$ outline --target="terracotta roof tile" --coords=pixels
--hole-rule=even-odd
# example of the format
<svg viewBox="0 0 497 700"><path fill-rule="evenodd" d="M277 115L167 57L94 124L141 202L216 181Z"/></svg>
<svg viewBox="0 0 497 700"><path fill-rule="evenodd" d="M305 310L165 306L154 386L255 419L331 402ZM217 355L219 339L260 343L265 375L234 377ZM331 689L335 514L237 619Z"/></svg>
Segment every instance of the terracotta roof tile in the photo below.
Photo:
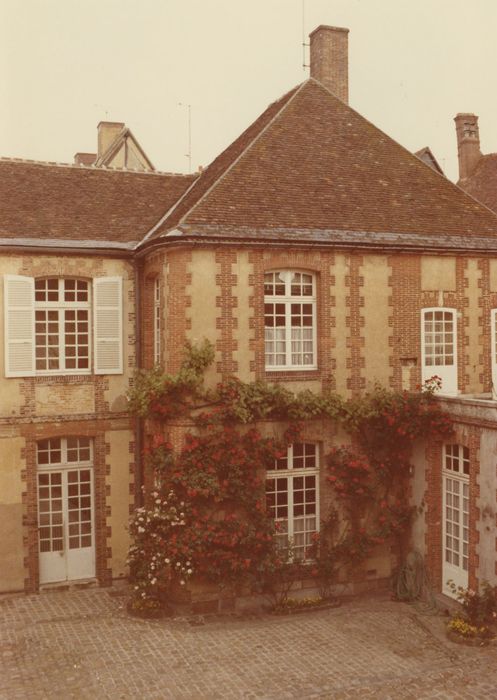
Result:
<svg viewBox="0 0 497 700"><path fill-rule="evenodd" d="M52 239L138 242L191 184L195 176L175 175L98 169L67 165L59 165L4 159L0 159L0 239Z"/></svg>
<svg viewBox="0 0 497 700"><path fill-rule="evenodd" d="M484 155L479 161L475 170L472 175L464 180L459 181L458 184L461 188L476 199L497 213L497 153L492 154Z"/></svg>
<svg viewBox="0 0 497 700"><path fill-rule="evenodd" d="M238 227L331 230L404 233L426 235L497 235L497 217L471 198L464 195L458 187L430 168L311 78L273 105L203 173L193 187L153 236L159 235L181 223Z"/></svg>
<svg viewBox="0 0 497 700"><path fill-rule="evenodd" d="M242 154L264 130L275 116L288 102L298 89L297 86L271 105L225 150L204 170L189 192L178 203L158 230L155 236L175 226L194 205L202 199L210 189L236 161Z"/></svg>

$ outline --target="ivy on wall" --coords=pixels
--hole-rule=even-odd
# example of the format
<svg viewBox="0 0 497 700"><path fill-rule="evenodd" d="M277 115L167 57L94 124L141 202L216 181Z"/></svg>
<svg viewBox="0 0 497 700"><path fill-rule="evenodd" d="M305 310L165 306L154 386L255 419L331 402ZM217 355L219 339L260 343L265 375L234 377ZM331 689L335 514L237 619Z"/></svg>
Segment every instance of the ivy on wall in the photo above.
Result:
<svg viewBox="0 0 497 700"><path fill-rule="evenodd" d="M434 396L438 379L431 380L417 393L395 392L377 387L362 397L347 402L335 394L319 394L307 391L295 394L278 385L260 382L244 383L233 377L208 390L204 387L204 373L214 359L213 347L207 341L197 347L187 345L183 364L176 376L164 374L159 368L138 373L129 395L129 410L159 426L147 450L147 463L156 486L147 495L147 506L136 511L131 523L132 545L128 558L134 581L133 606L157 608L167 599L171 586L186 586L192 576L219 585L269 591L275 601L294 579L315 576L323 595L328 595L343 569L347 571L364 561L375 547L389 540L396 543L400 556L413 514L409 501L410 457L414 440L422 438L441 440L451 435L451 421L440 409ZM351 444L335 447L326 458L326 477L333 494L333 506L322 521L320 533L315 535L310 562L292 561L292 547L279 550L275 543L275 525L265 507L265 473L286 450L288 444L299 441L304 423L323 417L340 424L350 436ZM179 418L187 419L191 426L181 450L176 454L167 440L168 423ZM268 420L284 421L289 427L278 439L263 436L256 426Z"/></svg>

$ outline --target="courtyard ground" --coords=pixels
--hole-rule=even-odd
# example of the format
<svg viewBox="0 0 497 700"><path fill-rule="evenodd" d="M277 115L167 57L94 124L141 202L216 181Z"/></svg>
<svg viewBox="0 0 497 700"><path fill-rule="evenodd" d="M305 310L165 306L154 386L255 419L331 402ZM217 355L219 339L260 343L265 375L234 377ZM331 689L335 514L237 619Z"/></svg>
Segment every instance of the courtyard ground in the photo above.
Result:
<svg viewBox="0 0 497 700"><path fill-rule="evenodd" d="M115 588L0 597L0 699L80 699L213 699L356 698L366 699L433 698L497 698L497 647L471 648L453 644L444 637L444 618L423 614L411 605L391 602L385 597L363 598L345 602L340 608L291 616L219 616L165 619L147 622L126 615L124 590Z"/></svg>

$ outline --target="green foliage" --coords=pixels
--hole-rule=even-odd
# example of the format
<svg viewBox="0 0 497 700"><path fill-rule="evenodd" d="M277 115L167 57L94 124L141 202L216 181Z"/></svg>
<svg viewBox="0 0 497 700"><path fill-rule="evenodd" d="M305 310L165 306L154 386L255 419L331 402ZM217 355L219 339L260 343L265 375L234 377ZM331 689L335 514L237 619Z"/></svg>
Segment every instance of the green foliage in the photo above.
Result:
<svg viewBox="0 0 497 700"><path fill-rule="evenodd" d="M198 348L189 343L185 344L184 358L179 372L175 375L170 375L163 372L159 366L155 366L150 370L139 370L135 375L133 385L127 394L129 411L133 414L142 417L152 416L164 420L180 415L192 409L196 401L206 398L206 393L203 387L203 378L205 370L211 365L214 358L214 348L209 341L205 340Z"/></svg>
<svg viewBox="0 0 497 700"><path fill-rule="evenodd" d="M224 586L252 585L271 564L274 553L274 523L265 510L265 490L261 472L274 463L282 448L275 440L264 438L253 428L239 433L233 426L217 427L200 434L187 434L183 450L175 456L170 445L158 435L154 439L154 446L150 454L158 485L149 497L148 505L136 512L130 529L135 541L130 553L130 560L135 576L135 598L165 597L172 583L185 585L192 573L206 581Z"/></svg>
<svg viewBox="0 0 497 700"><path fill-rule="evenodd" d="M135 542L129 556L136 580L136 597L147 600L165 595L172 578L184 585L192 574L220 585L248 584L265 591L277 605L285 603L295 579L315 576L323 596L329 596L342 568L350 570L360 565L377 545L395 540L401 559L403 543L414 513L407 497L412 443L419 438L446 439L451 433L450 419L441 411L434 396L439 383L437 376L427 381L422 393L392 392L378 386L364 396L346 402L332 393L316 394L308 390L295 394L278 384L244 383L233 376L218 384L215 390L207 391L203 383L204 372L214 359L214 349L207 340L199 348L187 344L182 365L177 375L167 375L158 368L138 373L129 396L130 411L136 415L158 419L162 424L181 415L189 420L195 431L187 434L182 451L176 455L163 435L157 434L148 448L147 462L159 485L146 509L136 513L131 529ZM312 565L293 560L290 541L288 550L278 549L274 539L275 527L265 507L264 475L288 444L299 441L304 421L326 418L342 425L352 438L352 444L334 448L327 457L327 480L335 496L333 509L326 516L311 548ZM281 443L264 437L249 425L266 419L291 422Z"/></svg>
<svg viewBox="0 0 497 700"><path fill-rule="evenodd" d="M485 625L491 624L497 622L497 586L492 586L485 580L481 585L479 591L458 586L451 580L447 583L452 591L452 592L461 604L462 608L462 613L456 613L453 619L461 619L471 626L476 628L480 628Z"/></svg>
<svg viewBox="0 0 497 700"><path fill-rule="evenodd" d="M231 377L217 385L216 391L211 398L218 408L209 415L211 421L246 424L265 419L296 420L318 418L323 417L336 418L341 414L343 402L339 396L332 394L315 394L308 390L295 394L278 384L268 384L260 380L250 383L244 383L235 377ZM199 419L205 422L205 414Z"/></svg>

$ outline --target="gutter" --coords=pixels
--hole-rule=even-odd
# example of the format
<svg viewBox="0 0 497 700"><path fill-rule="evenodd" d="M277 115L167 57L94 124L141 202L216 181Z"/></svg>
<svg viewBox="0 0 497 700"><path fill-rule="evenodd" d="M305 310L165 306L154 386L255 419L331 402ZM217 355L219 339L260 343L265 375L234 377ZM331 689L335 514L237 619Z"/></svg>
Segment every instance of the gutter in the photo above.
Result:
<svg viewBox="0 0 497 700"><path fill-rule="evenodd" d="M142 300L141 289L143 273L143 260L133 260L134 272L135 298L135 370L142 368L142 359L141 308ZM143 435L143 417L135 416L135 486L134 490L135 500L135 506L140 508L143 504L144 467L142 457Z"/></svg>
<svg viewBox="0 0 497 700"><path fill-rule="evenodd" d="M425 254L452 255L456 254L475 255L482 257L495 256L497 249L472 248L468 246L458 245L447 247L426 244L421 246L398 243L347 241L324 241L304 239L282 240L272 240L261 238L210 237L191 234L159 239L135 252L135 259L140 260L153 251L162 248L176 248L186 246L218 247L226 245L243 248L287 248L291 247L319 249L330 249L348 251L361 251L378 252L386 254L398 253L405 254Z"/></svg>

